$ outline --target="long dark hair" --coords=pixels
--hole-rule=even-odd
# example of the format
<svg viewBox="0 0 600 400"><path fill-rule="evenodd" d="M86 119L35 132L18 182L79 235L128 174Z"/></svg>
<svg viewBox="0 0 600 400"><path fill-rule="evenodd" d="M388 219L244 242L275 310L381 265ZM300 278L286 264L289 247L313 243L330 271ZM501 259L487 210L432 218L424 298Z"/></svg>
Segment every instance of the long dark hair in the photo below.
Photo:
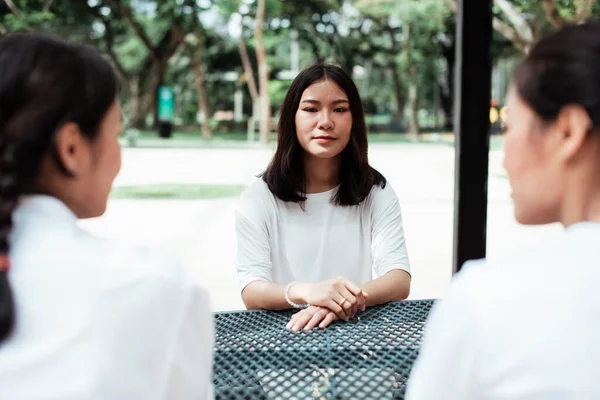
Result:
<svg viewBox="0 0 600 400"><path fill-rule="evenodd" d="M116 99L117 91L117 82L111 67L94 49L80 45L67 43L53 37L37 34L8 34L0 39L0 259L5 264L0 267L0 341L8 336L14 323L14 304L7 274L9 248L9 236L12 229L12 217L20 195L35 191L34 184L43 156L54 153L55 135L61 126L69 122L76 123L83 134L91 140L96 138L101 121ZM62 165L56 156L55 161Z"/></svg>
<svg viewBox="0 0 600 400"><path fill-rule="evenodd" d="M527 57L515 70L513 78L514 85L519 95L534 111L544 122L552 122L557 118L561 109L565 106L571 104L576 104L584 107L593 123L593 128L600 128L600 21L589 21L583 24L571 26L558 31L539 41L531 50Z"/></svg>
<svg viewBox="0 0 600 400"><path fill-rule="evenodd" d="M344 206L357 205L367 197L374 185L385 186L386 180L381 174L369 165L367 134L362 103L356 86L348 74L341 68L334 65L319 63L301 71L291 84L281 108L278 130L278 140L276 152L262 177L273 194L283 201L300 203L306 200L305 175L303 149L298 141L295 123L295 117L304 90L313 84L325 80L332 80L347 94L353 120L350 141L341 154L340 187L330 201L334 204Z"/></svg>

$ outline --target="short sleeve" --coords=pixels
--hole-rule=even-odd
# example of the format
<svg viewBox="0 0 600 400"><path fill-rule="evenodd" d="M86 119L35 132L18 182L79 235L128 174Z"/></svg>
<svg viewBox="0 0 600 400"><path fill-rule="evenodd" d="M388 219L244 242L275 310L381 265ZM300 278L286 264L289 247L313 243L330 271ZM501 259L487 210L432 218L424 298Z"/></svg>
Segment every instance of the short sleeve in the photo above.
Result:
<svg viewBox="0 0 600 400"><path fill-rule="evenodd" d="M404 270L410 274L410 267L403 226L400 207L397 196L391 186L387 183L385 188L375 187L372 192L370 201L371 211L371 248L373 269L377 277L381 277L390 271L396 269Z"/></svg>
<svg viewBox="0 0 600 400"><path fill-rule="evenodd" d="M237 255L236 266L240 283L241 291L250 283L254 281L263 281L272 282L271 248L267 226L265 203L260 200L262 194L255 184L243 193L238 203L238 206L235 212L235 228L237 244Z"/></svg>

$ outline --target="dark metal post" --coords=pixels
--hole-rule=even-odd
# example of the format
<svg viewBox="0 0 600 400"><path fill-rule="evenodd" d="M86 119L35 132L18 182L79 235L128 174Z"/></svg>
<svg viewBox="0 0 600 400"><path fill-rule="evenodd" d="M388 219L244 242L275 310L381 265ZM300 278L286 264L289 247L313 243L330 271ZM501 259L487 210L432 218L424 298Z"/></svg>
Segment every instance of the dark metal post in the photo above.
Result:
<svg viewBox="0 0 600 400"><path fill-rule="evenodd" d="M457 8L456 35L455 114L456 154L455 167L454 249L453 272L458 272L465 261L485 257L486 249L487 193L490 125L489 116L491 89L492 60L491 55L492 21L492 0L459 0Z"/></svg>

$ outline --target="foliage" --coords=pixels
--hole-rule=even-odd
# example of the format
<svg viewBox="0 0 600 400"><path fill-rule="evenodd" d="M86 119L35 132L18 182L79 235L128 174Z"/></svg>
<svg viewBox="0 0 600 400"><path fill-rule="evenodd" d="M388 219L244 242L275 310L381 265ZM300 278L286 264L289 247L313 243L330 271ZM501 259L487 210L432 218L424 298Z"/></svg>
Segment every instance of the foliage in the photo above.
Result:
<svg viewBox="0 0 600 400"><path fill-rule="evenodd" d="M233 110L235 89L242 88L244 93L243 113L247 116L252 113L252 101L247 86L248 77L241 62L240 41L246 47L254 78L258 79L254 34L257 0L13 0L0 2L0 34L16 31L36 31L52 33L73 40L91 44L98 48L115 67L122 81L124 108L136 125L143 124L146 114L152 114L158 85L167 85L175 88L178 119L183 124L195 124L201 102L194 65L200 65L208 111ZM454 54L454 19L451 0L266 0L263 38L270 75L268 88L272 109L275 115L290 84L292 36L298 35L300 69L318 61L335 62L353 75L368 112L403 119L410 86L418 88L418 108L431 110L440 94L447 116L451 113L452 69ZM505 32L496 28L493 44L494 57L511 57L527 48L529 42L523 38L531 33L531 41L555 29L557 25L579 20L582 0L513 0L508 2L514 14L508 15L502 0L494 0L494 18L505 26ZM596 0L584 16L600 15L600 2ZM556 16L549 17L547 4L555 4ZM215 122L212 113L207 120Z"/></svg>

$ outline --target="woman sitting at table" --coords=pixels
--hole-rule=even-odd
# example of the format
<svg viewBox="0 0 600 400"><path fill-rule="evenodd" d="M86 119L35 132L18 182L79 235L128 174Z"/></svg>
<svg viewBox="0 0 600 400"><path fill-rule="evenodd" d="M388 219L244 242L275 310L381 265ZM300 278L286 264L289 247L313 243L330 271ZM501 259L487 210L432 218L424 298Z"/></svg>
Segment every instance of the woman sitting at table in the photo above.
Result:
<svg viewBox="0 0 600 400"><path fill-rule="evenodd" d="M238 247L237 264L244 302L249 309L270 309L305 308L292 318L288 327L294 330L324 328L336 319L348 320L354 316L358 309L407 298L410 287L410 271L399 204L395 192L383 176L369 165L367 153L367 135L362 104L357 88L349 76L338 66L319 64L303 70L293 81L282 106L278 129L277 149L264 175L243 192L236 214L236 230Z"/></svg>
<svg viewBox="0 0 600 400"><path fill-rule="evenodd" d="M569 27L542 40L532 48L526 59L515 71L513 84L508 96L504 165L512 188L516 220L522 224L535 225L558 222L566 228L563 237L527 250L507 255L496 260L484 260L466 263L444 298L437 303L429 319L421 355L408 382L408 399L506 399L517 400L600 399L600 295L600 160L600 22L590 22L582 25Z"/></svg>
<svg viewBox="0 0 600 400"><path fill-rule="evenodd" d="M205 399L209 397L212 366L212 324L207 293L198 288L175 260L141 249L135 249L94 237L77 227L77 219L96 217L104 213L112 183L120 168L121 157L118 139L122 126L116 78L108 63L94 49L35 34L7 34L0 41L0 399Z"/></svg>

